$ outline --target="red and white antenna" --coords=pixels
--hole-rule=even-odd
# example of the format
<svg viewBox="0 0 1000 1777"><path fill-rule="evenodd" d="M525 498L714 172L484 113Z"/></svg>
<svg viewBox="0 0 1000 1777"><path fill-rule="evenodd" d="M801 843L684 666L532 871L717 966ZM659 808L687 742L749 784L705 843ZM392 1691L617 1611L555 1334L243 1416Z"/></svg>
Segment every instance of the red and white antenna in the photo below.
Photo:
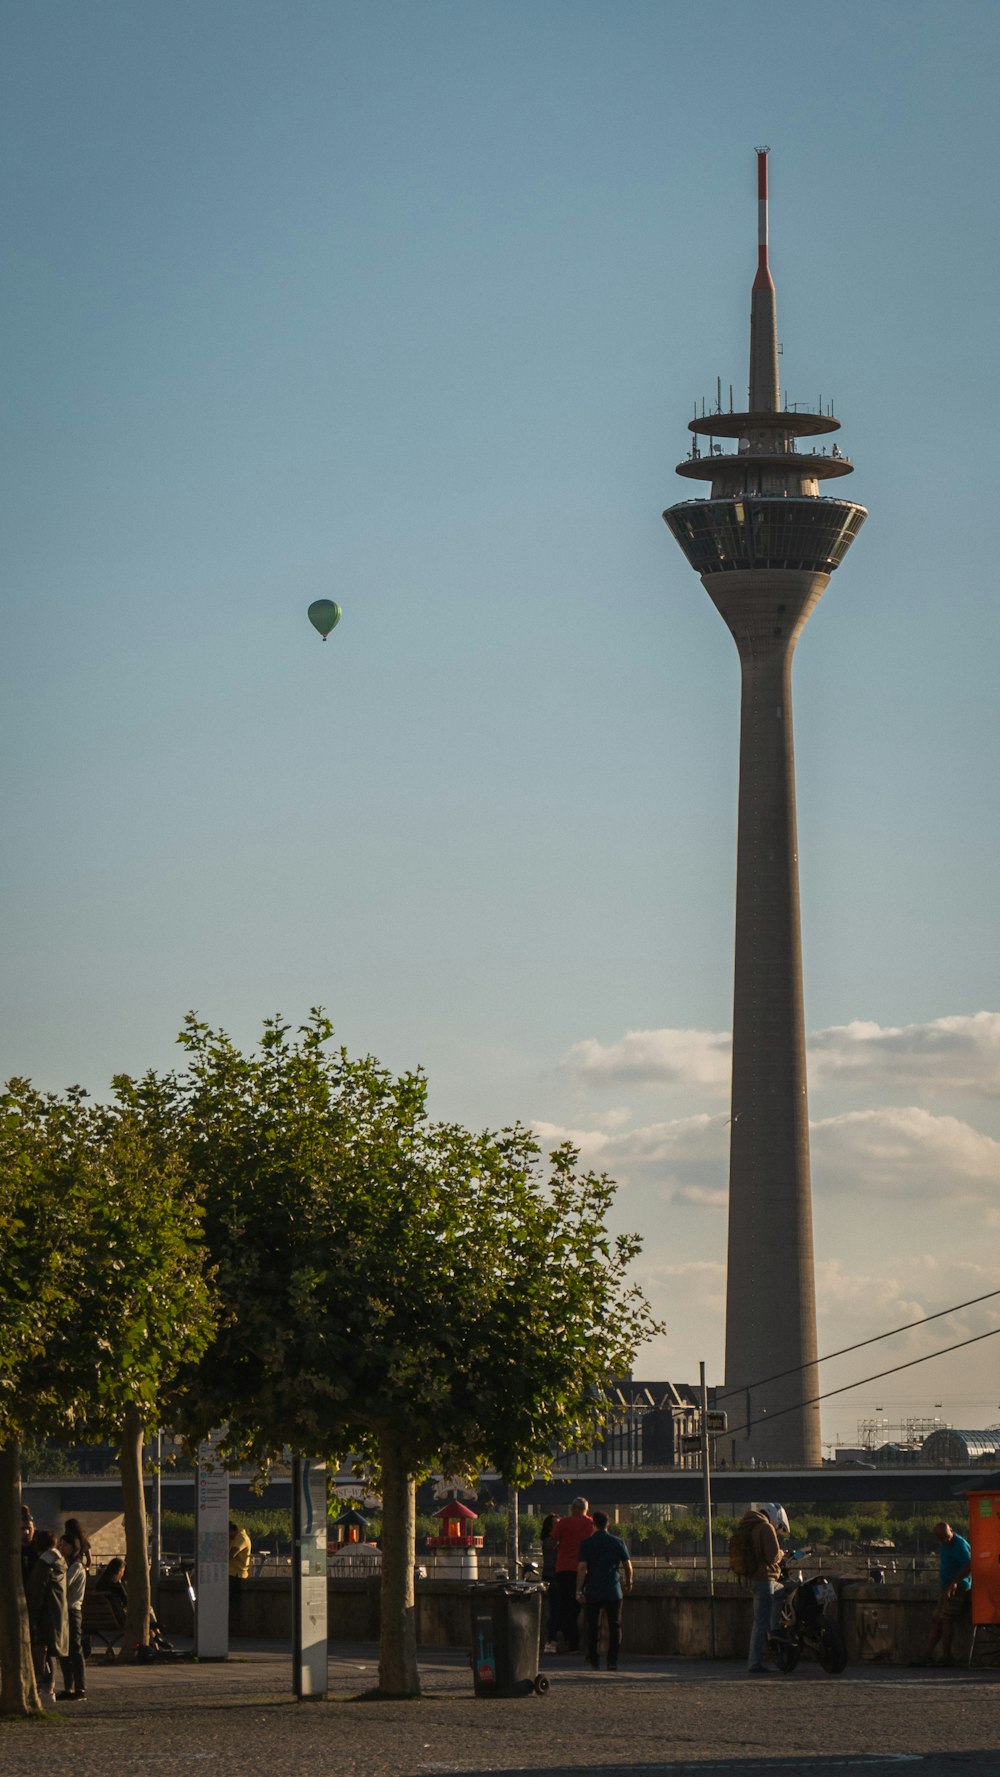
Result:
<svg viewBox="0 0 1000 1777"><path fill-rule="evenodd" d="M749 397L750 412L775 412L780 406L775 291L768 260L768 164L769 150L766 146L757 149L758 189L758 266L752 289Z"/></svg>
<svg viewBox="0 0 1000 1777"><path fill-rule="evenodd" d="M768 261L768 164L769 148L764 147L756 149L758 168L758 267L754 287L774 288Z"/></svg>

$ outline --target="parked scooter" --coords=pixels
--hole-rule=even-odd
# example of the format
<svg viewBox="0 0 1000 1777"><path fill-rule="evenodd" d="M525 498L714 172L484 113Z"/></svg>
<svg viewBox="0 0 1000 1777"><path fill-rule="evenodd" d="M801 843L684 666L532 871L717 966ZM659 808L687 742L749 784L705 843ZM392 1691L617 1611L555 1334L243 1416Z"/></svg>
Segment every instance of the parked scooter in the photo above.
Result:
<svg viewBox="0 0 1000 1777"><path fill-rule="evenodd" d="M780 1672L789 1673L794 1670L803 1654L815 1658L826 1673L837 1674L841 1673L848 1662L843 1634L835 1616L837 1600L835 1589L828 1579L821 1575L803 1579L800 1574L797 1580L786 1578L780 1632L769 1639L769 1652Z"/></svg>
<svg viewBox="0 0 1000 1777"><path fill-rule="evenodd" d="M534 1581L538 1579L539 1572L538 1563L532 1559L521 1558L519 1564L521 1581ZM510 1576L509 1568L501 1568L494 1575L494 1581L510 1581Z"/></svg>

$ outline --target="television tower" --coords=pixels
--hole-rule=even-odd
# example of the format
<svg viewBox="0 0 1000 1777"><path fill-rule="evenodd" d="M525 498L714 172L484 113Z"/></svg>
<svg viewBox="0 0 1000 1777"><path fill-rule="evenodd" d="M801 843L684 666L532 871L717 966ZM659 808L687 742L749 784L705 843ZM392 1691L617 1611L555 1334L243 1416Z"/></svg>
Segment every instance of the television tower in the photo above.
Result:
<svg viewBox="0 0 1000 1777"><path fill-rule="evenodd" d="M759 149L758 163L758 267L752 291L748 412L723 412L720 383L715 410L694 415L692 451L676 473L711 484L710 494L673 505L662 515L735 638L742 674L731 1117L725 1391L734 1461L818 1466L821 1461L819 1408L803 1404L819 1394L795 805L791 688L792 656L802 628L868 514L861 505L819 493L820 483L850 474L853 465L837 448L800 450L798 440L838 430L831 406L809 412L781 403L774 285L768 263L768 150Z"/></svg>

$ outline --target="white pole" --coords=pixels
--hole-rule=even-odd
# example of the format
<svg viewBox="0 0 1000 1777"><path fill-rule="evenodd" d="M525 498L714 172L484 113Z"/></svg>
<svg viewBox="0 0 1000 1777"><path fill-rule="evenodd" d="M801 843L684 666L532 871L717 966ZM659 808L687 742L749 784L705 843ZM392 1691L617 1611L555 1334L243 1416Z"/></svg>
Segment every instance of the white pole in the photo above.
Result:
<svg viewBox="0 0 1000 1777"><path fill-rule="evenodd" d="M714 1586L714 1566L712 1536L712 1511L710 1469L710 1452L708 1428L708 1407L705 1362L700 1363L701 1439L704 1497L706 1566L709 1632L709 1658L716 1658L716 1636Z"/></svg>
<svg viewBox="0 0 1000 1777"><path fill-rule="evenodd" d="M519 1493L517 1487L507 1486L507 1519L508 1565L511 1580L517 1580L519 1573L519 1527L518 1523Z"/></svg>

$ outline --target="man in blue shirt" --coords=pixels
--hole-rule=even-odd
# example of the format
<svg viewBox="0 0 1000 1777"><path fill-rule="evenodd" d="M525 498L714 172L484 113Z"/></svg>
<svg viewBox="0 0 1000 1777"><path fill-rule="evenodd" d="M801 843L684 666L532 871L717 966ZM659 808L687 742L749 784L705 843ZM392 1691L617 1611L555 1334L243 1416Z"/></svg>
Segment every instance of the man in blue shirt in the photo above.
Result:
<svg viewBox="0 0 1000 1777"><path fill-rule="evenodd" d="M920 1663L931 1665L933 1652L939 1641L941 1645L941 1666L951 1666L951 1649L954 1627L967 1605L971 1588L971 1549L967 1540L955 1532L949 1524L942 1521L934 1525L933 1534L939 1545L940 1591L930 1636Z"/></svg>
<svg viewBox="0 0 1000 1777"><path fill-rule="evenodd" d="M588 1639L587 1646L587 1663L594 1670L599 1668L598 1645L601 1611L607 1615L609 1630L607 1670L616 1671L621 1642L621 1625L623 1590L632 1590L633 1571L628 1548L622 1539L609 1533L607 1514L596 1510L593 1515L594 1533L580 1544L577 1574L577 1600L586 1605Z"/></svg>

